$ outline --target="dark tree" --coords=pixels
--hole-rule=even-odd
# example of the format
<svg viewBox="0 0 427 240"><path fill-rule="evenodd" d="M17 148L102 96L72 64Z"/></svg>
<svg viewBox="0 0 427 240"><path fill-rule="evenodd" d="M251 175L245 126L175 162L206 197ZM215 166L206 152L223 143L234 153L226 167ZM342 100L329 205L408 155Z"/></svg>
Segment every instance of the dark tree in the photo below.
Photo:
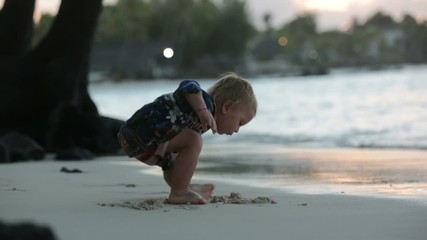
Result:
<svg viewBox="0 0 427 240"><path fill-rule="evenodd" d="M6 0L0 14L0 162L4 151L4 161L21 159L13 159L15 146L4 136L16 133L23 138L33 140L48 152L66 152L72 154L68 157L60 153L61 158L88 158L92 153L99 154L107 154L116 153L119 148L116 138L116 134L122 122L118 120L100 116L95 105L88 92L88 76L90 55L98 18L102 9L102 0L62 0L58 13L48 33L37 45L32 48L31 43L33 28L33 16L35 0Z"/></svg>

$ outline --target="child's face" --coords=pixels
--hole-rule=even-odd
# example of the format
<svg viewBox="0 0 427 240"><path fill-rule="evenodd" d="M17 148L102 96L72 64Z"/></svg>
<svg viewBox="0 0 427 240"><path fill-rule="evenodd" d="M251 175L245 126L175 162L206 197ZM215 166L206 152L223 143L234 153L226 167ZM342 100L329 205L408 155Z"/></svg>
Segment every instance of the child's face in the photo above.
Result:
<svg viewBox="0 0 427 240"><path fill-rule="evenodd" d="M217 110L217 112L215 116L217 128L217 132L220 134L224 134L231 135L238 132L241 126L245 125L253 119L255 115L255 110L246 103L234 103L230 101L226 101L221 108Z"/></svg>

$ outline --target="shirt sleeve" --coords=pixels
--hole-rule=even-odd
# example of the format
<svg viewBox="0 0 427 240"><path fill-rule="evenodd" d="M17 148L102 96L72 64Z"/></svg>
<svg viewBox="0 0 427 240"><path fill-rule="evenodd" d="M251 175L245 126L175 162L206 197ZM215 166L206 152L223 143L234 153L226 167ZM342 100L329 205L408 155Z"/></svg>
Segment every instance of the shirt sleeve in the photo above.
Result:
<svg viewBox="0 0 427 240"><path fill-rule="evenodd" d="M176 92L180 94L195 94L201 92L202 90L198 82L197 82L193 80L185 80L181 82Z"/></svg>

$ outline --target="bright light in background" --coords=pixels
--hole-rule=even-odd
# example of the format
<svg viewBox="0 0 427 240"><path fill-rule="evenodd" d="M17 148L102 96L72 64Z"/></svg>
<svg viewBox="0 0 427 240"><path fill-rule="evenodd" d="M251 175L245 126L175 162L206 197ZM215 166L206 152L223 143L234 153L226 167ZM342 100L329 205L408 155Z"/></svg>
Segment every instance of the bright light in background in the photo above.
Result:
<svg viewBox="0 0 427 240"><path fill-rule="evenodd" d="M164 57L167 58L172 58L174 54L174 53L173 49L169 48L165 48L163 52Z"/></svg>
<svg viewBox="0 0 427 240"><path fill-rule="evenodd" d="M287 45L288 43L288 38L284 36L280 36L282 37L279 37L278 42L279 45L283 47Z"/></svg>

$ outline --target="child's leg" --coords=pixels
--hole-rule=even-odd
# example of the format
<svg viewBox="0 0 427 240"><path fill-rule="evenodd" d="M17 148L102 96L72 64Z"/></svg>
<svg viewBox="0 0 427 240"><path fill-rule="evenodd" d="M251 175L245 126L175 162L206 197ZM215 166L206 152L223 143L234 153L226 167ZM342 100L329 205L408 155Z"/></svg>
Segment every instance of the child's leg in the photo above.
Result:
<svg viewBox="0 0 427 240"><path fill-rule="evenodd" d="M189 189L199 194L208 201L210 201L212 198L213 192L215 188L215 185L210 183L206 183L208 184L189 184ZM167 170L163 172L164 178L166 182L170 187L171 185L170 174L168 170ZM175 159L177 154L172 154L172 158L171 161L173 162Z"/></svg>
<svg viewBox="0 0 427 240"><path fill-rule="evenodd" d="M212 198L213 192L215 188L215 185L210 183L206 183L208 184L191 184L189 185L189 189L199 194L207 200L210 201ZM170 185L170 183L168 171L164 171L164 178L166 182ZM175 153L173 153L172 152L170 161L173 162L175 161L176 157L179 154ZM159 152L162 154L159 156L163 156L164 155L164 151L166 151L167 146L168 142L167 141L165 149L163 152Z"/></svg>
<svg viewBox="0 0 427 240"><path fill-rule="evenodd" d="M190 182L195 170L200 152L202 148L202 140L200 134L190 129L185 129L175 137L169 141L167 151L172 152L178 152L178 154L173 162L173 166L164 172L165 179L171 188L171 192L168 201L174 204L182 204L186 203L199 204L203 204L207 203L207 200L191 188Z"/></svg>

